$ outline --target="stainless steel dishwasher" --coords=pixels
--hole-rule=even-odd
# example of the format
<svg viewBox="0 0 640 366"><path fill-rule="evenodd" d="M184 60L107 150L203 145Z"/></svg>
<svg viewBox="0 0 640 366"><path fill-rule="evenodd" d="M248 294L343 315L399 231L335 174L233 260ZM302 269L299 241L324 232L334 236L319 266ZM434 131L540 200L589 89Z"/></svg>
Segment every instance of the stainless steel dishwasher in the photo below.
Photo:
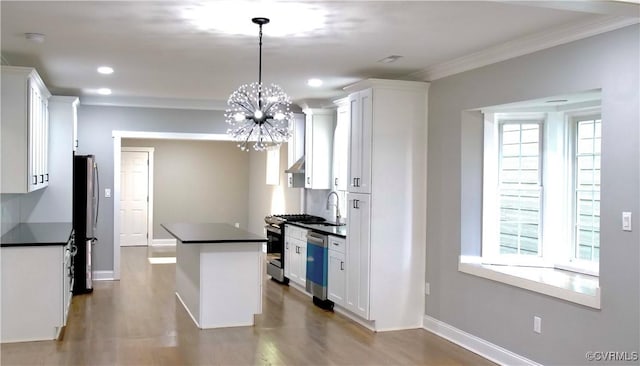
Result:
<svg viewBox="0 0 640 366"><path fill-rule="evenodd" d="M321 234L310 230L307 234L307 250L306 273L306 290L312 294L314 304L325 309L333 309L333 302L327 299L328 256L328 239L327 235Z"/></svg>

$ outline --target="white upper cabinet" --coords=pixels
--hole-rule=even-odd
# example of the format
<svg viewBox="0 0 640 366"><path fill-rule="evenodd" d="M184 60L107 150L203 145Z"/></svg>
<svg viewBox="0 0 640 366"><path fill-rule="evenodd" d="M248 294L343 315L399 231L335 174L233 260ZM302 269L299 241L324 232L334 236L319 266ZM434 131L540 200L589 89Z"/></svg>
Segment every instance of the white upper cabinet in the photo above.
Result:
<svg viewBox="0 0 640 366"><path fill-rule="evenodd" d="M330 189L332 186L331 182L332 176L331 164L333 149L333 138L335 115L335 109L305 109L306 118L305 131L305 188L312 189Z"/></svg>
<svg viewBox="0 0 640 366"><path fill-rule="evenodd" d="M350 139L348 177L348 191L355 193L371 193L371 148L373 116L372 106L373 92L371 88L353 93L349 97L350 125Z"/></svg>
<svg viewBox="0 0 640 366"><path fill-rule="evenodd" d="M290 121L290 127L292 130L292 136L288 143L288 152L287 167L284 169L288 169L301 159L304 159L305 149L305 115L295 113L293 121ZM299 173L287 173L287 188L300 188L304 187L304 172Z"/></svg>
<svg viewBox="0 0 640 366"><path fill-rule="evenodd" d="M48 130L48 100L51 95L34 68L2 66L2 103L1 122L2 136L1 141L2 185L2 193L27 193L47 186L50 176L48 164L48 145L49 141Z"/></svg>
<svg viewBox="0 0 640 366"><path fill-rule="evenodd" d="M348 169L349 147L350 113L349 102L348 97L334 102L338 106L336 116L336 125L334 133L333 160L333 170L332 189L336 191L348 191Z"/></svg>
<svg viewBox="0 0 640 366"><path fill-rule="evenodd" d="M22 218L24 222L72 222L72 204L73 160L72 156L76 142L75 131L77 127L77 107L79 103L79 98L70 96L51 96L48 104L49 114L49 136L48 163L49 171L56 173L50 175L49 188L43 191L28 215Z"/></svg>

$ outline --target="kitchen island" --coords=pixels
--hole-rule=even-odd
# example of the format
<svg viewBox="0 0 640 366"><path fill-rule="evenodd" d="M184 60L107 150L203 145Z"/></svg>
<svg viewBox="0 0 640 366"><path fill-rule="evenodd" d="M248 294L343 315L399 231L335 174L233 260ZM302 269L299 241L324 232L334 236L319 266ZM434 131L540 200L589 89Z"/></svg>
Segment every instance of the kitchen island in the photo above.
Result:
<svg viewBox="0 0 640 366"><path fill-rule="evenodd" d="M239 326L250 326L254 324L254 315L262 313L262 284L264 269L264 255L262 248L267 239L225 223L173 223L160 225L177 239L176 256L176 295L198 327L202 329Z"/></svg>

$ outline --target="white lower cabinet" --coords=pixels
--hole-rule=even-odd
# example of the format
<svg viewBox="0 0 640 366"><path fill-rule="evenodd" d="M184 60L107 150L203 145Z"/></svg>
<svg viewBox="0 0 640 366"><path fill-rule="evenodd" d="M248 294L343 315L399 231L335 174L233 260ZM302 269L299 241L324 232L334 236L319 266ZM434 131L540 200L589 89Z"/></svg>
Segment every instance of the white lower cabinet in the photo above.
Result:
<svg viewBox="0 0 640 366"><path fill-rule="evenodd" d="M307 230L291 225L286 225L285 230L285 277L289 278L290 281L304 288L306 287L306 270L307 248L307 244L306 240Z"/></svg>
<svg viewBox="0 0 640 366"><path fill-rule="evenodd" d="M345 301L347 309L364 318L370 321L370 313L369 309L370 299L369 295L370 287L370 222L371 218L370 207L370 195L366 194L348 193L348 217L349 223L347 231L346 256L346 265L348 269L346 273L346 296Z"/></svg>
<svg viewBox="0 0 640 366"><path fill-rule="evenodd" d="M3 247L1 251L1 324L0 339L1 343L46 340L58 339L62 327L66 324L69 306L71 302L71 275L68 267L70 259L69 246L55 245Z"/></svg>
<svg viewBox="0 0 640 366"><path fill-rule="evenodd" d="M327 294L328 299L334 302L334 304L344 307L346 307L345 299L346 289L346 274L345 239L331 236L329 236L328 263Z"/></svg>

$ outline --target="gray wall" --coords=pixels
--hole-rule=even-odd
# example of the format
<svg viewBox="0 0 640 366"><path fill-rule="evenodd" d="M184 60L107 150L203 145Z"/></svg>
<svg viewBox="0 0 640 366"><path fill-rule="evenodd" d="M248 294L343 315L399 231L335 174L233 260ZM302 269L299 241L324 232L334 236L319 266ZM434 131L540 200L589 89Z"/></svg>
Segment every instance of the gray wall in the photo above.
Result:
<svg viewBox="0 0 640 366"><path fill-rule="evenodd" d="M431 285L431 294L426 297L426 314L441 321L538 362L551 365L571 365L586 364L585 353L589 351L639 351L640 339L640 221L640 120L639 103L640 27L633 26L434 81L431 85L429 103L427 257L427 280ZM457 265L462 245L469 254L480 244L481 206L481 176L480 157L482 135L479 126L462 126L463 111L468 109L592 89L602 88L602 185L600 279L602 310L596 310L511 286L458 272ZM621 232L621 211L633 211L633 232ZM533 315L542 316L542 335L532 332ZM478 120L471 115L464 119L471 123Z"/></svg>
<svg viewBox="0 0 640 366"><path fill-rule="evenodd" d="M101 186L101 200L97 233L98 241L94 247L94 269L98 271L108 271L113 270L113 198L104 198L104 188L113 188L113 146L112 131L116 130L133 131L197 133L226 133L227 126L224 122L224 111L216 111L186 110L98 106L86 105L81 104L78 109L78 132L79 146L77 154L94 154L99 166Z"/></svg>
<svg viewBox="0 0 640 366"><path fill-rule="evenodd" d="M0 223L1 221L0 230L0 235L4 235L5 233L9 231L17 225L20 221L21 194L0 194Z"/></svg>
<svg viewBox="0 0 640 366"><path fill-rule="evenodd" d="M302 213L301 204L301 188L286 188L287 178L284 170L288 168L287 163L287 144L282 144L280 150L280 185L266 185L266 152L257 152L253 151L249 152L250 161L249 212L249 231L259 235L264 235L265 216L271 214L298 213Z"/></svg>
<svg viewBox="0 0 640 366"><path fill-rule="evenodd" d="M248 223L249 155L238 148L235 142L140 139L122 139L122 146L154 147L154 170L153 239L174 238L160 226L161 223L180 222L216 222L239 223L241 228L246 228Z"/></svg>

